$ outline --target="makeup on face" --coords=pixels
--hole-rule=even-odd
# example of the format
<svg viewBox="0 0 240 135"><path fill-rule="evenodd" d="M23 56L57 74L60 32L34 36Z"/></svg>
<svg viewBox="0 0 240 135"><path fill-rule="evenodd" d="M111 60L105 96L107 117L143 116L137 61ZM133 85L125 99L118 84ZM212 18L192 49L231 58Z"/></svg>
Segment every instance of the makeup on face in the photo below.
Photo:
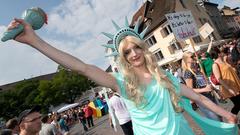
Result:
<svg viewBox="0 0 240 135"><path fill-rule="evenodd" d="M137 45L133 45L133 47L131 47L123 51L125 57L127 57L130 53L134 52L135 53L140 50L142 50L142 48Z"/></svg>

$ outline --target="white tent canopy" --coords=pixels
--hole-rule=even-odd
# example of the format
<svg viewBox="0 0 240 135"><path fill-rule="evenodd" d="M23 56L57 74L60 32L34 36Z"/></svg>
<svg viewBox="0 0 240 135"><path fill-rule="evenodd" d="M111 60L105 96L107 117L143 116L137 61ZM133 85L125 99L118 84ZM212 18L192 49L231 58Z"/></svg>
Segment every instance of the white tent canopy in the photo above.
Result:
<svg viewBox="0 0 240 135"><path fill-rule="evenodd" d="M56 111L59 113L63 112L70 109L75 107L79 105L79 103L72 103L74 104L69 104L64 106L58 110Z"/></svg>

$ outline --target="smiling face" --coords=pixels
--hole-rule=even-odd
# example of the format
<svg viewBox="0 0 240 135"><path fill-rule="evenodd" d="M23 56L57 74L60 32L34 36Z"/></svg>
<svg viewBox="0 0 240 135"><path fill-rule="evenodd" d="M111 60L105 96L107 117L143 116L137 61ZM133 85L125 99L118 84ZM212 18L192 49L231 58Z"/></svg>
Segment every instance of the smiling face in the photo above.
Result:
<svg viewBox="0 0 240 135"><path fill-rule="evenodd" d="M125 59L131 66L135 67L139 67L144 65L145 64L145 60L144 56L143 47L142 49L139 45L138 46L136 42L134 42L134 38L130 36L123 39L126 41L122 41L125 43L121 43L120 46L120 47L122 50L120 51Z"/></svg>

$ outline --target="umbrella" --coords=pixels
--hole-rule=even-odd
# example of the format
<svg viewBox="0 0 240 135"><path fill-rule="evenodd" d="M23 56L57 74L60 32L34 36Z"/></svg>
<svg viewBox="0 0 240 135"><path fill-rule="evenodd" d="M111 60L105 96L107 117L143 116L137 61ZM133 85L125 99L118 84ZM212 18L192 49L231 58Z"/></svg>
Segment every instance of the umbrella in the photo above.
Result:
<svg viewBox="0 0 240 135"><path fill-rule="evenodd" d="M75 107L79 105L79 103L74 103L72 104L71 104L64 106L58 110L56 111L59 113L63 112L70 109Z"/></svg>

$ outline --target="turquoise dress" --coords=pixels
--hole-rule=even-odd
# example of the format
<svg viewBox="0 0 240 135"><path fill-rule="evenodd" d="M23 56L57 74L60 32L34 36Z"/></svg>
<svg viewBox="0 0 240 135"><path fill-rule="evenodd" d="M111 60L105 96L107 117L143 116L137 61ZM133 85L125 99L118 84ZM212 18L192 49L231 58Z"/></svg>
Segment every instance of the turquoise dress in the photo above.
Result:
<svg viewBox="0 0 240 135"><path fill-rule="evenodd" d="M149 85L147 85L146 90L144 96L146 102L144 105L136 106L132 101L128 99L125 88L123 76L119 73L113 73L114 77L115 77L120 88L121 95L123 98L131 116L133 126L133 130L135 135L192 135L194 134L188 123L184 117L182 113L177 113L175 112L170 99L170 95L167 89L164 88L158 84L156 79L152 79ZM187 112L192 116L195 121L202 129L206 135L212 135L214 132L214 135L237 135L237 129L236 125L219 122L208 119L202 117L192 110L188 99L183 99L180 103ZM171 74L167 73L167 75L173 83L176 89L176 91L179 95L180 89L180 84L177 79Z"/></svg>

